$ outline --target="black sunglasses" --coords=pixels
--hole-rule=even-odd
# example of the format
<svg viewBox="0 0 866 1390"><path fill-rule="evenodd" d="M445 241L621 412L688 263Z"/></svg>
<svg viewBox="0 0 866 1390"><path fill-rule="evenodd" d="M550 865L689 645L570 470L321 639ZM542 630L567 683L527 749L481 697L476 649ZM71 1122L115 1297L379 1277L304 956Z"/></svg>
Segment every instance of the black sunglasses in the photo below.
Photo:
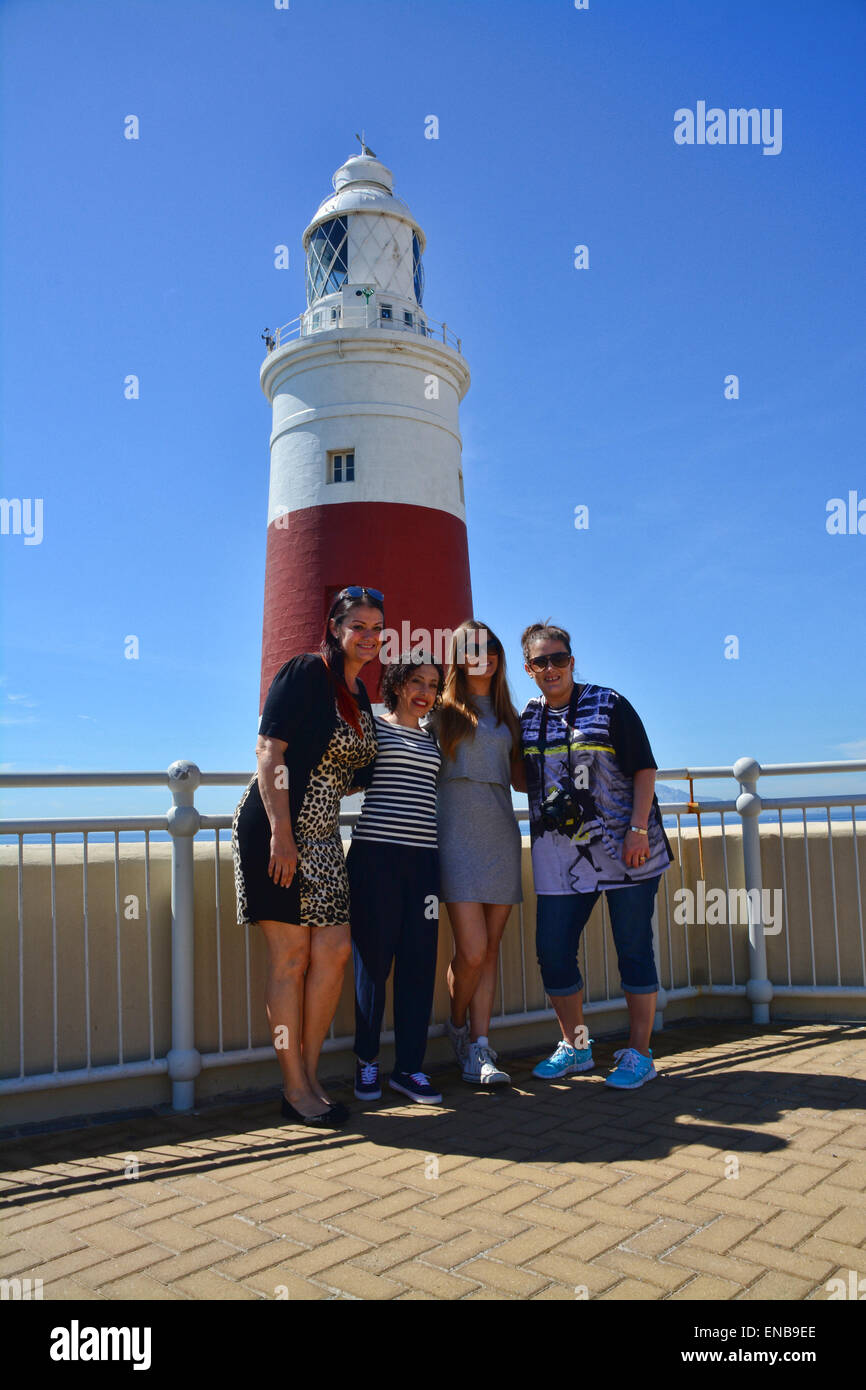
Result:
<svg viewBox="0 0 866 1390"><path fill-rule="evenodd" d="M464 632L465 641L464 645L469 648L470 653L473 653L474 649L478 648L495 655L501 654L502 650L501 642L483 629L469 629Z"/></svg>
<svg viewBox="0 0 866 1390"><path fill-rule="evenodd" d="M469 660L474 660L480 657L482 653L486 656L491 655L500 656L503 651L501 644L497 639L489 636L485 639L481 637L476 643L471 640L466 643L462 652L458 648L456 659L460 665L464 664ZM474 637L477 631L473 629L469 637Z"/></svg>
<svg viewBox="0 0 866 1390"><path fill-rule="evenodd" d="M528 658L527 663L533 670L541 672L547 669L548 664L558 669L563 669L568 665L571 660L571 654L564 652L557 652L547 656L540 656Z"/></svg>

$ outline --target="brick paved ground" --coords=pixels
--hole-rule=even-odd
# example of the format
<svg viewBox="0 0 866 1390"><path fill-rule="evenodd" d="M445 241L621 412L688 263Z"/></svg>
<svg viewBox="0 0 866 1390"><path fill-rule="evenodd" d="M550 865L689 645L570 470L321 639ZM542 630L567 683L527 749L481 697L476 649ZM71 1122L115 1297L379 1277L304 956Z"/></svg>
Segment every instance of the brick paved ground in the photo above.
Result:
<svg viewBox="0 0 866 1390"><path fill-rule="evenodd" d="M823 1299L830 1277L866 1276L866 1036L864 1026L815 1023L757 1028L719 1023L678 1026L657 1038L662 1077L631 1096L613 1093L601 1083L617 1041L596 1044L597 1074L551 1085L531 1078L532 1059L510 1060L513 1090L477 1094L448 1070L439 1075L445 1098L439 1108L378 1101L364 1111L345 1086L334 1090L354 1108L348 1128L326 1135L279 1124L274 1099L182 1117L158 1114L0 1142L0 1276L42 1279L44 1299L336 1299L564 1299L586 1296L601 1299Z"/></svg>

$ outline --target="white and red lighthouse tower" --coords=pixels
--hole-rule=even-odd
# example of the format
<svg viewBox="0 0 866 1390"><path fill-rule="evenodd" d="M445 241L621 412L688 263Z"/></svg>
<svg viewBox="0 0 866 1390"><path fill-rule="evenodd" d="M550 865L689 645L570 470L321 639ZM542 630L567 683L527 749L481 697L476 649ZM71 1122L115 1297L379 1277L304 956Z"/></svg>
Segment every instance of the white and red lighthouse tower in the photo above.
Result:
<svg viewBox="0 0 866 1390"><path fill-rule="evenodd" d="M262 703L274 673L291 655L318 648L324 619L334 593L349 584L368 585L384 592L386 627L400 631L403 623L432 633L453 628L472 613L458 412L471 378L458 339L423 309L423 232L404 203L393 195L393 174L364 147L364 153L350 158L333 175L334 193L324 200L305 232L307 310L273 337L261 371L261 386L273 408L262 661ZM368 687L374 696L378 672L370 672Z"/></svg>

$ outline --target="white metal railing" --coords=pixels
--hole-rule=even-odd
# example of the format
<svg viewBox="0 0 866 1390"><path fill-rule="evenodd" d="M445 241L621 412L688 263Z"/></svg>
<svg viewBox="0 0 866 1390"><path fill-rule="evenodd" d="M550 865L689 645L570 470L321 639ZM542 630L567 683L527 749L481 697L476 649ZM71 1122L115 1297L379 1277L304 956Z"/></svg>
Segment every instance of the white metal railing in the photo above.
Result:
<svg viewBox="0 0 866 1390"><path fill-rule="evenodd" d="M372 302L354 307L339 306L308 310L272 332L267 330L262 335L269 353L294 340L340 329L356 328L402 332L441 342L462 354L462 339L449 329L447 323L437 321L419 311L415 312L411 323L403 319L402 312L395 310L395 316L390 318L383 316L379 306Z"/></svg>
<svg viewBox="0 0 866 1390"><path fill-rule="evenodd" d="M199 786L246 786L250 773L202 773L195 764L179 760L164 773L0 774L0 788L167 786L173 803L163 815L7 819L0 821L0 836L17 844L18 1073L0 1080L0 1095L134 1076L169 1074L174 1109L189 1110L195 1102L195 1079L203 1068L270 1059L272 1046L254 1046L249 927L244 928L244 1046L225 1049L225 990L236 983L223 979L220 910L221 835L231 829L232 814L202 814L194 804ZM659 781L736 779L740 793L730 800L698 799L660 804L675 848L675 861L663 879L654 926L660 979L658 1025L668 1001L705 994L739 994L750 1002L753 1022L766 1023L775 997L866 998L866 960L858 837L866 828L866 794L803 794L782 798L761 798L758 777L866 772L866 761L761 765L746 757L733 765L659 770ZM703 833L722 849L721 890L732 892L733 856L747 893L748 965L744 978L737 978L734 923L729 920L724 963L705 923L703 936L677 931L671 901L686 883L683 821L699 817ZM25 966L27 962L24 840L35 835L48 840L50 881L51 1068L28 1072L25 1051ZM57 835L81 835L81 956L85 1049L83 1066L65 1069L59 1063ZM88 872L91 836L107 834L113 842L117 1015L116 1061L94 1065L92 1050L91 913ZM148 1045L145 1054L131 1059L123 1025L123 941L120 886L120 834L143 834ZM194 1027L194 840L203 832L214 833L214 909L216 933L217 1048L207 1051L197 1048ZM152 836L167 833L171 846L171 1047L158 1056L155 1039L151 880ZM768 977L762 890L761 819L766 834L779 836L786 959L783 982L773 984ZM811 981L795 982L792 975L785 826L802 829ZM850 822L855 890L847 896L855 905L860 979L842 983L835 841ZM833 924L834 969L818 968L810 827L826 829L829 900L819 905ZM493 1027L553 1017L549 1008L533 1008L527 978L523 905L519 908L520 982L509 1001L500 957L500 1010ZM581 967L586 983L586 1012L623 1007L626 1001L611 991L606 928L601 941L601 962L589 962L586 932L581 943ZM350 1048L350 1037L335 1037L333 1027L325 1049ZM706 979L700 979L694 956L701 941ZM807 812L818 809L826 814L809 822ZM356 815L346 813L340 823L351 826ZM516 811L519 821L528 819L526 809ZM442 1033L442 1025L433 1024L430 1035Z"/></svg>

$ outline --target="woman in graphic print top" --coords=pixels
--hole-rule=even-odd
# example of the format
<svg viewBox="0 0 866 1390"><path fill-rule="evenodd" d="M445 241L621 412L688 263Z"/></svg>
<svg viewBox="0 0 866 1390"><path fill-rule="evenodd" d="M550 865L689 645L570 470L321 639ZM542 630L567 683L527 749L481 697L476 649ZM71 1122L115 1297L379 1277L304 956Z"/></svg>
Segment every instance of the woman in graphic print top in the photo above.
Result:
<svg viewBox="0 0 866 1390"><path fill-rule="evenodd" d="M534 1075L551 1080L594 1067L583 1015L583 982L577 961L580 936L600 893L605 891L630 1023L629 1045L615 1054L619 1064L605 1080L612 1088L633 1089L656 1077L649 1044L658 985L652 938L653 905L660 878L672 858L654 793L656 763L640 718L626 699L608 687L590 684L574 685L570 635L562 628L537 622L526 629L522 638L526 667L541 692L522 710L521 725L529 803L533 874L537 898L537 953L544 985L556 1011L563 1036L551 1055L535 1068Z"/></svg>

